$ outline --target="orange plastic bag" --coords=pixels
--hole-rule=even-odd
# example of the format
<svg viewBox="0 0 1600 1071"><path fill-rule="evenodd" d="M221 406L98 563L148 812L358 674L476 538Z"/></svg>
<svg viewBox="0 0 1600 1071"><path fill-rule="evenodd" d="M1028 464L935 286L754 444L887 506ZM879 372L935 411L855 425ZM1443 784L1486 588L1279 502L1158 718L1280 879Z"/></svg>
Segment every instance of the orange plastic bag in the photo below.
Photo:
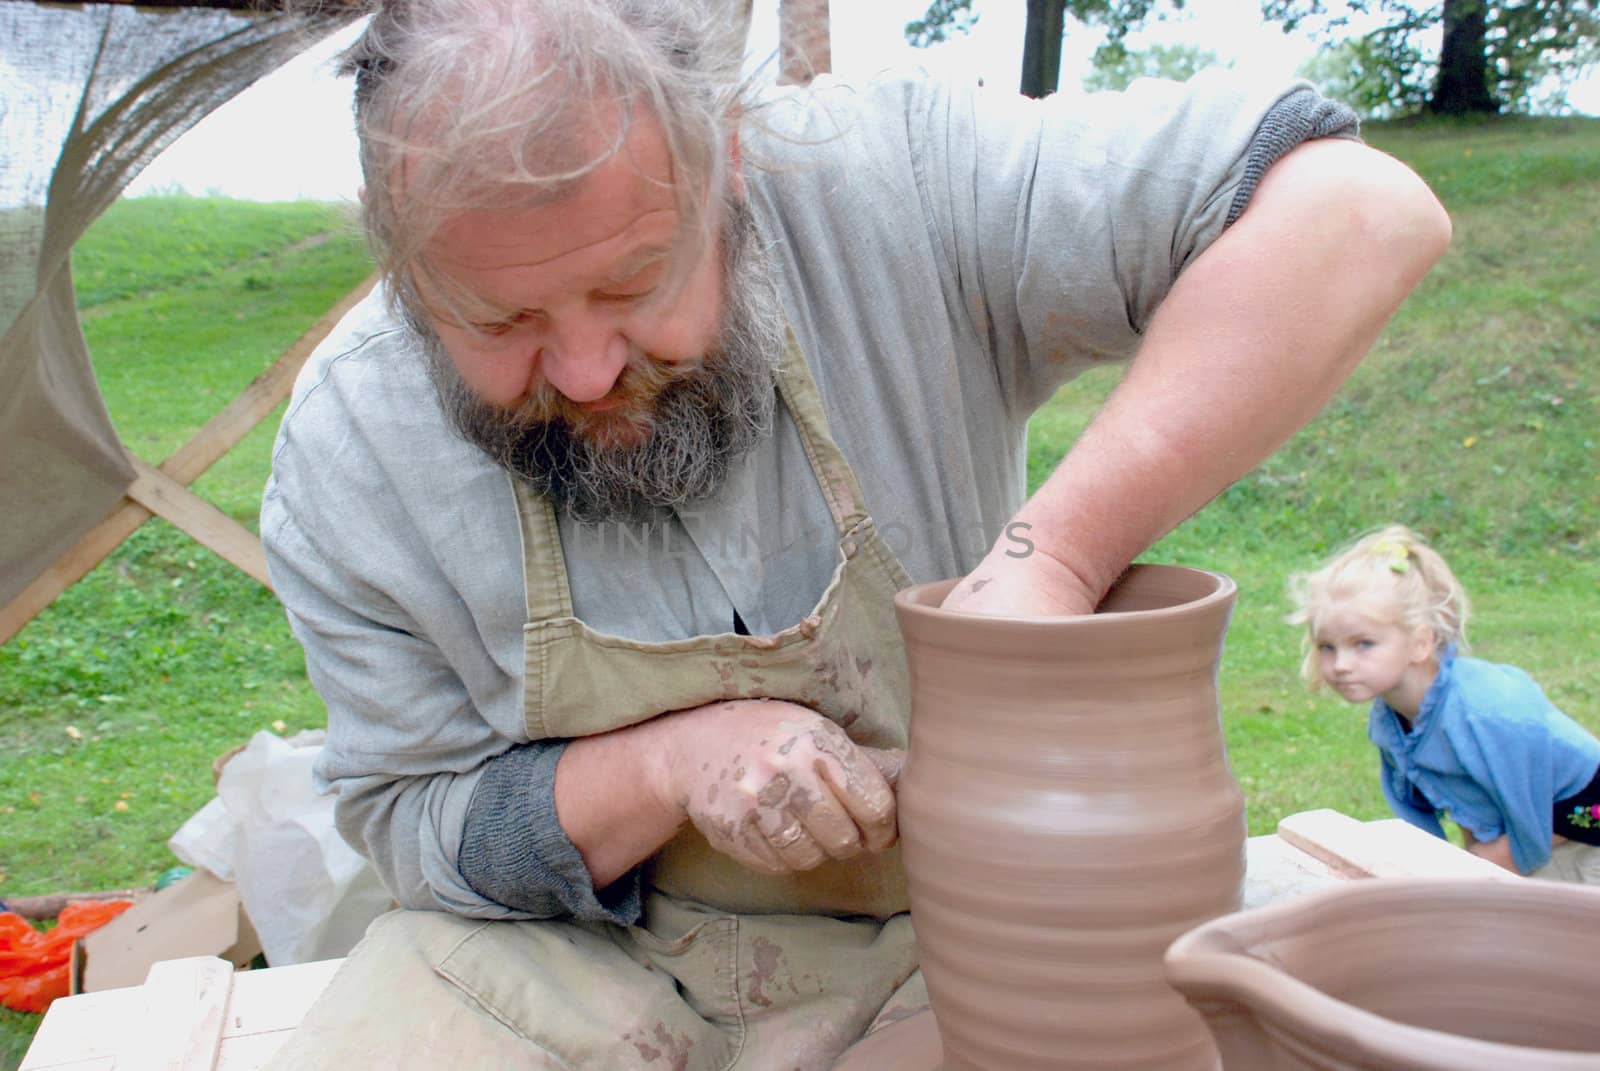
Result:
<svg viewBox="0 0 1600 1071"><path fill-rule="evenodd" d="M0 1004L17 1011L43 1013L55 998L69 995L69 963L73 941L105 924L133 905L131 899L102 902L73 902L64 907L54 928L47 931L36 930L23 917L11 912L0 913Z"/></svg>

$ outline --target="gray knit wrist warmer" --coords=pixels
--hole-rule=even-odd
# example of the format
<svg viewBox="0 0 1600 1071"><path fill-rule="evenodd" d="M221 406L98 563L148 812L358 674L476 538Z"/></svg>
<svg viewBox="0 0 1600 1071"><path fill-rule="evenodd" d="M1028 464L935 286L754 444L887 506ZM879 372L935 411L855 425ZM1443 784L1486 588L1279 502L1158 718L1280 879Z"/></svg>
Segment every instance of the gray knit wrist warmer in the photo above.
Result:
<svg viewBox="0 0 1600 1071"><path fill-rule="evenodd" d="M556 766L567 742L546 741L517 746L490 761L470 800L457 862L459 873L480 896L539 918L565 917L630 925L641 915L641 880L637 868L600 891L595 890L584 860L558 823L554 797Z"/></svg>

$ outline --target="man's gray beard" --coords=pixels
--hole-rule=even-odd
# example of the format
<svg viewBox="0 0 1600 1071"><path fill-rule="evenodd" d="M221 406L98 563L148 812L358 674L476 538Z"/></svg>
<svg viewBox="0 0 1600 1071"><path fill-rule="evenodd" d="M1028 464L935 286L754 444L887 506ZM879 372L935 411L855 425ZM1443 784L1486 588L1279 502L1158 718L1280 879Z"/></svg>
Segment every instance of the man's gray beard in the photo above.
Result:
<svg viewBox="0 0 1600 1071"><path fill-rule="evenodd" d="M651 431L641 443L624 445L599 443L575 434L567 421L530 419L485 402L464 382L431 326L413 319L442 408L459 434L559 508L583 523L649 521L661 508L676 509L707 498L721 488L731 464L770 432L775 400L776 371L786 343L787 324L749 209L740 203L730 206L722 233L724 314L713 348L695 368L672 372L673 379L656 399Z"/></svg>

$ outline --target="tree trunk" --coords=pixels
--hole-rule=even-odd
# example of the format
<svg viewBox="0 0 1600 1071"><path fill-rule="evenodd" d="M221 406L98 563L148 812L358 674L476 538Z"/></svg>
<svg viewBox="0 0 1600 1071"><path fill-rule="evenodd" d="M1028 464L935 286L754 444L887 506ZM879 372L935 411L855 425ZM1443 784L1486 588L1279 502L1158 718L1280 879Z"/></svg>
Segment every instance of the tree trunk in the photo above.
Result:
<svg viewBox="0 0 1600 1071"><path fill-rule="evenodd" d="M1443 0L1443 39L1439 69L1429 110L1441 114L1497 113L1501 107L1489 90L1486 51L1486 0Z"/></svg>
<svg viewBox="0 0 1600 1071"><path fill-rule="evenodd" d="M1055 92L1058 87L1064 26L1065 0L1028 0L1021 82L1021 92L1028 97L1040 98Z"/></svg>
<svg viewBox="0 0 1600 1071"><path fill-rule="evenodd" d="M814 76L831 70L829 0L780 0L779 8L780 28L780 59L779 84L808 84Z"/></svg>

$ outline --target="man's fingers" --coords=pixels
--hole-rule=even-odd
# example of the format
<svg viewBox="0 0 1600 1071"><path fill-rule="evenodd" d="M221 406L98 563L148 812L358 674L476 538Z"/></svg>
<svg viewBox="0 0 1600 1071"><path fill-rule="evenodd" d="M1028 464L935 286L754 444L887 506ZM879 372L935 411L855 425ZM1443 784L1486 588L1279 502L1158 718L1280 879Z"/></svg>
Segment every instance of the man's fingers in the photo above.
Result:
<svg viewBox="0 0 1600 1071"><path fill-rule="evenodd" d="M817 786L818 791L811 791L797 786L791 801L791 808L819 848L830 858L845 859L859 854L862 848L862 838L855 821L835 796L833 788L825 783Z"/></svg>
<svg viewBox="0 0 1600 1071"><path fill-rule="evenodd" d="M763 832L766 841L789 870L806 870L815 867L825 859L826 855L798 815L791 810L786 809L771 815L764 815L757 825L766 826Z"/></svg>
<svg viewBox="0 0 1600 1071"><path fill-rule="evenodd" d="M818 774L831 788L835 796L843 805L860 831L866 848L875 852L884 850L893 844L897 836L895 797L889 781L880 773L876 764L868 755L874 749L856 748L851 756L835 756L835 762L819 759L816 766Z"/></svg>
<svg viewBox="0 0 1600 1071"><path fill-rule="evenodd" d="M905 754L904 750L887 750L862 746L861 750L892 789L896 788L903 769Z"/></svg>
<svg viewBox="0 0 1600 1071"><path fill-rule="evenodd" d="M732 854L748 867L759 872L775 875L786 873L792 869L760 829L755 814L751 814L740 830L738 847L742 850Z"/></svg>

